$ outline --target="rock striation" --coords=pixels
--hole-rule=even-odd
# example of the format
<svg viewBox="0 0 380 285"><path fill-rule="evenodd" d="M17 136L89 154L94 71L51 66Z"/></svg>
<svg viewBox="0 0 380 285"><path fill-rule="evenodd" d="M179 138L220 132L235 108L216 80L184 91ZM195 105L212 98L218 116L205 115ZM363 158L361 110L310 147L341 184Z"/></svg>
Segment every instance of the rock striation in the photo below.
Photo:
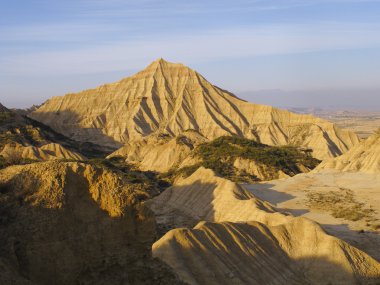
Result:
<svg viewBox="0 0 380 285"><path fill-rule="evenodd" d="M309 115L300 115L268 106L252 104L240 99L228 92L211 84L197 72L181 64L170 63L160 58L145 69L132 76L113 83L76 93L50 99L28 116L47 125L68 137L83 142L90 141L100 145L117 148L130 141L140 139L152 134L166 134L175 137L187 130L195 130L210 140L225 135L235 135L253 139L268 145L295 145L312 149L314 157L321 159L338 156L360 141L353 132L339 129L333 124Z"/></svg>
<svg viewBox="0 0 380 285"><path fill-rule="evenodd" d="M127 162L135 165L140 169L146 171L166 172L174 168L180 168L196 162L196 160L191 158L192 152L196 146L208 140L207 139L195 131L188 130L181 135L176 137L172 137L168 135L150 135L141 139L135 140L128 142L122 147L108 156L108 158L117 157L123 157Z"/></svg>
<svg viewBox="0 0 380 285"><path fill-rule="evenodd" d="M141 203L150 196L146 191L140 190L119 175L104 168L83 163L51 161L19 166L10 166L0 171L0 284L181 284L165 266L151 258L151 247L156 235L155 219L151 211Z"/></svg>
<svg viewBox="0 0 380 285"><path fill-rule="evenodd" d="M318 171L326 169L333 169L345 172L362 172L380 174L380 133L377 132L365 140L360 143L356 145L346 153L340 156L333 159L328 159L322 162L315 171Z"/></svg>
<svg viewBox="0 0 380 285"><path fill-rule="evenodd" d="M149 207L156 213L158 222L163 221L165 217L178 227L188 219L194 222L200 222L193 228L177 228L168 232L152 246L153 255L167 263L187 284L342 284L376 284L380 279L380 264L365 253L328 234L316 223L304 218L299 218L279 213L269 204L262 201L236 184L223 178L217 177L211 170L200 168L191 176L168 189L159 196L148 202Z"/></svg>
<svg viewBox="0 0 380 285"><path fill-rule="evenodd" d="M50 160L62 159L69 160L83 160L86 158L77 152L71 151L56 143L50 143L40 146L24 146L20 144L16 143L6 144L0 152L0 156L6 159L26 159L39 161Z"/></svg>

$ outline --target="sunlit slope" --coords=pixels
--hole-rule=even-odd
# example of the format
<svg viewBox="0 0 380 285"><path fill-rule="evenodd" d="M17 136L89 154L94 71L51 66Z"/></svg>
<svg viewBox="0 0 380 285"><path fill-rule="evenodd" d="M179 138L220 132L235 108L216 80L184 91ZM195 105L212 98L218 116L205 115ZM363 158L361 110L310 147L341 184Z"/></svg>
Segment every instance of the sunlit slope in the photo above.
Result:
<svg viewBox="0 0 380 285"><path fill-rule="evenodd" d="M360 141L354 133L340 129L327 121L307 115L300 115L268 106L252 104L238 98L232 94L213 85L195 71L181 64L170 63L159 59L137 74L117 82L65 96L52 98L28 116L51 127L62 134L79 141L88 141L116 148L131 140L135 140L153 133L162 133L176 136L190 129L196 130L206 138L213 139L225 135L236 135L254 139L268 145L295 145L313 149L315 158L323 159L340 155Z"/></svg>

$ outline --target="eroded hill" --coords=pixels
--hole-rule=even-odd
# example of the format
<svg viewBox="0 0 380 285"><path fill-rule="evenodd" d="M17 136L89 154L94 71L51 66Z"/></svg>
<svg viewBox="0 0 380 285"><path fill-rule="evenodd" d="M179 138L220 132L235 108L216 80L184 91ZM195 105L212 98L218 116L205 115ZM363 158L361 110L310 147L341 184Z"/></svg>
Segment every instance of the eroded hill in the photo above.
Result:
<svg viewBox="0 0 380 285"><path fill-rule="evenodd" d="M48 127L36 121L35 121L6 108L0 104L0 164L4 166L12 164L35 161L63 159L76 160L82 160L88 157L105 156L107 150L96 145L90 142L86 143L80 143L70 139L54 131Z"/></svg>
<svg viewBox="0 0 380 285"><path fill-rule="evenodd" d="M129 183L124 177L102 167L74 162L68 163L56 161L9 167L0 171L0 284L7 284L181 284L174 275L161 263L151 258L151 247L156 235L155 219L151 211L141 203L151 195L142 185Z"/></svg>
<svg viewBox="0 0 380 285"><path fill-rule="evenodd" d="M355 146L346 153L336 158L326 160L318 166L318 170L329 169L335 169L340 171L349 172L358 172L375 173L380 174L380 131L378 130L377 132L365 140Z"/></svg>
<svg viewBox="0 0 380 285"><path fill-rule="evenodd" d="M162 172L164 177L174 180L180 177L186 177L190 175L201 166L212 169L224 177L236 181L262 181L288 177L301 173L308 172L316 167L321 162L311 156L310 151L288 146L271 146L262 144L255 141L239 137L223 136L211 141L208 140L195 131L188 131L177 137L163 136L149 136L141 140L129 142L123 147L111 154L108 158L124 158L126 162L130 163L143 170Z"/></svg>
<svg viewBox="0 0 380 285"><path fill-rule="evenodd" d="M173 268L182 280L190 284L340 284L377 284L380 279L380 264L370 256L337 238L330 236L317 224L308 219L281 214L274 208L232 182L216 176L211 170L200 168L191 176L168 189L159 196L148 202L151 209L155 212L159 224L168 232L153 245L153 255L161 259Z"/></svg>
<svg viewBox="0 0 380 285"><path fill-rule="evenodd" d="M353 132L340 129L327 121L308 115L300 115L268 106L252 104L238 98L232 94L213 85L195 71L181 64L170 63L160 59L135 75L117 82L65 96L51 98L28 116L47 125L68 137L81 142L91 142L117 149L130 141L137 140L152 134L165 134L175 137L187 130L195 130L208 139L211 140L221 136L230 135L245 137L269 145L293 145L312 149L314 157L321 159L338 156L360 141Z"/></svg>

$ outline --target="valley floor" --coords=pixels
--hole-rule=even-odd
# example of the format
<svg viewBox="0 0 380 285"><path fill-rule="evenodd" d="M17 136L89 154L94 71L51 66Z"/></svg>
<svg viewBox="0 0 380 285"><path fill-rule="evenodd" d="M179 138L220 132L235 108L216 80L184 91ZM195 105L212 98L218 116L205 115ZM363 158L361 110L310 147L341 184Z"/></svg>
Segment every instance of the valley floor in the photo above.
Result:
<svg viewBox="0 0 380 285"><path fill-rule="evenodd" d="M255 184L243 184L242 186L257 197L272 204L281 212L288 212L295 216L302 216L320 223L326 232L344 240L354 246L364 251L380 262L380 198L379 194L380 186L380 175L360 173L344 173L330 170L326 170L321 172L315 173L300 174L288 179L281 179Z"/></svg>

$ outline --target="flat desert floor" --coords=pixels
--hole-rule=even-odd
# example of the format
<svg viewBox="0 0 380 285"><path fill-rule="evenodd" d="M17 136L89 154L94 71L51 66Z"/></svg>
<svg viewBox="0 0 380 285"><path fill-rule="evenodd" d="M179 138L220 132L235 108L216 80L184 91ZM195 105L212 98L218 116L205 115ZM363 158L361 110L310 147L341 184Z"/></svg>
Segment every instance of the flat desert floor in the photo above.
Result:
<svg viewBox="0 0 380 285"><path fill-rule="evenodd" d="M277 180L255 184L243 184L242 186L259 198L268 202L275 206L281 212L286 213L290 213L295 216L303 216L320 223L326 232L342 239L354 246L366 252L380 262L380 175L360 173L344 173L330 170L326 170L321 172L302 174L297 175L291 178Z"/></svg>
<svg viewBox="0 0 380 285"><path fill-rule="evenodd" d="M299 113L309 113L313 115L318 117L323 118L336 124L338 127L351 130L357 133L360 138L366 138L370 136L373 132L379 128L380 124L380 112L376 111L356 110L340 110L310 109L289 109Z"/></svg>

